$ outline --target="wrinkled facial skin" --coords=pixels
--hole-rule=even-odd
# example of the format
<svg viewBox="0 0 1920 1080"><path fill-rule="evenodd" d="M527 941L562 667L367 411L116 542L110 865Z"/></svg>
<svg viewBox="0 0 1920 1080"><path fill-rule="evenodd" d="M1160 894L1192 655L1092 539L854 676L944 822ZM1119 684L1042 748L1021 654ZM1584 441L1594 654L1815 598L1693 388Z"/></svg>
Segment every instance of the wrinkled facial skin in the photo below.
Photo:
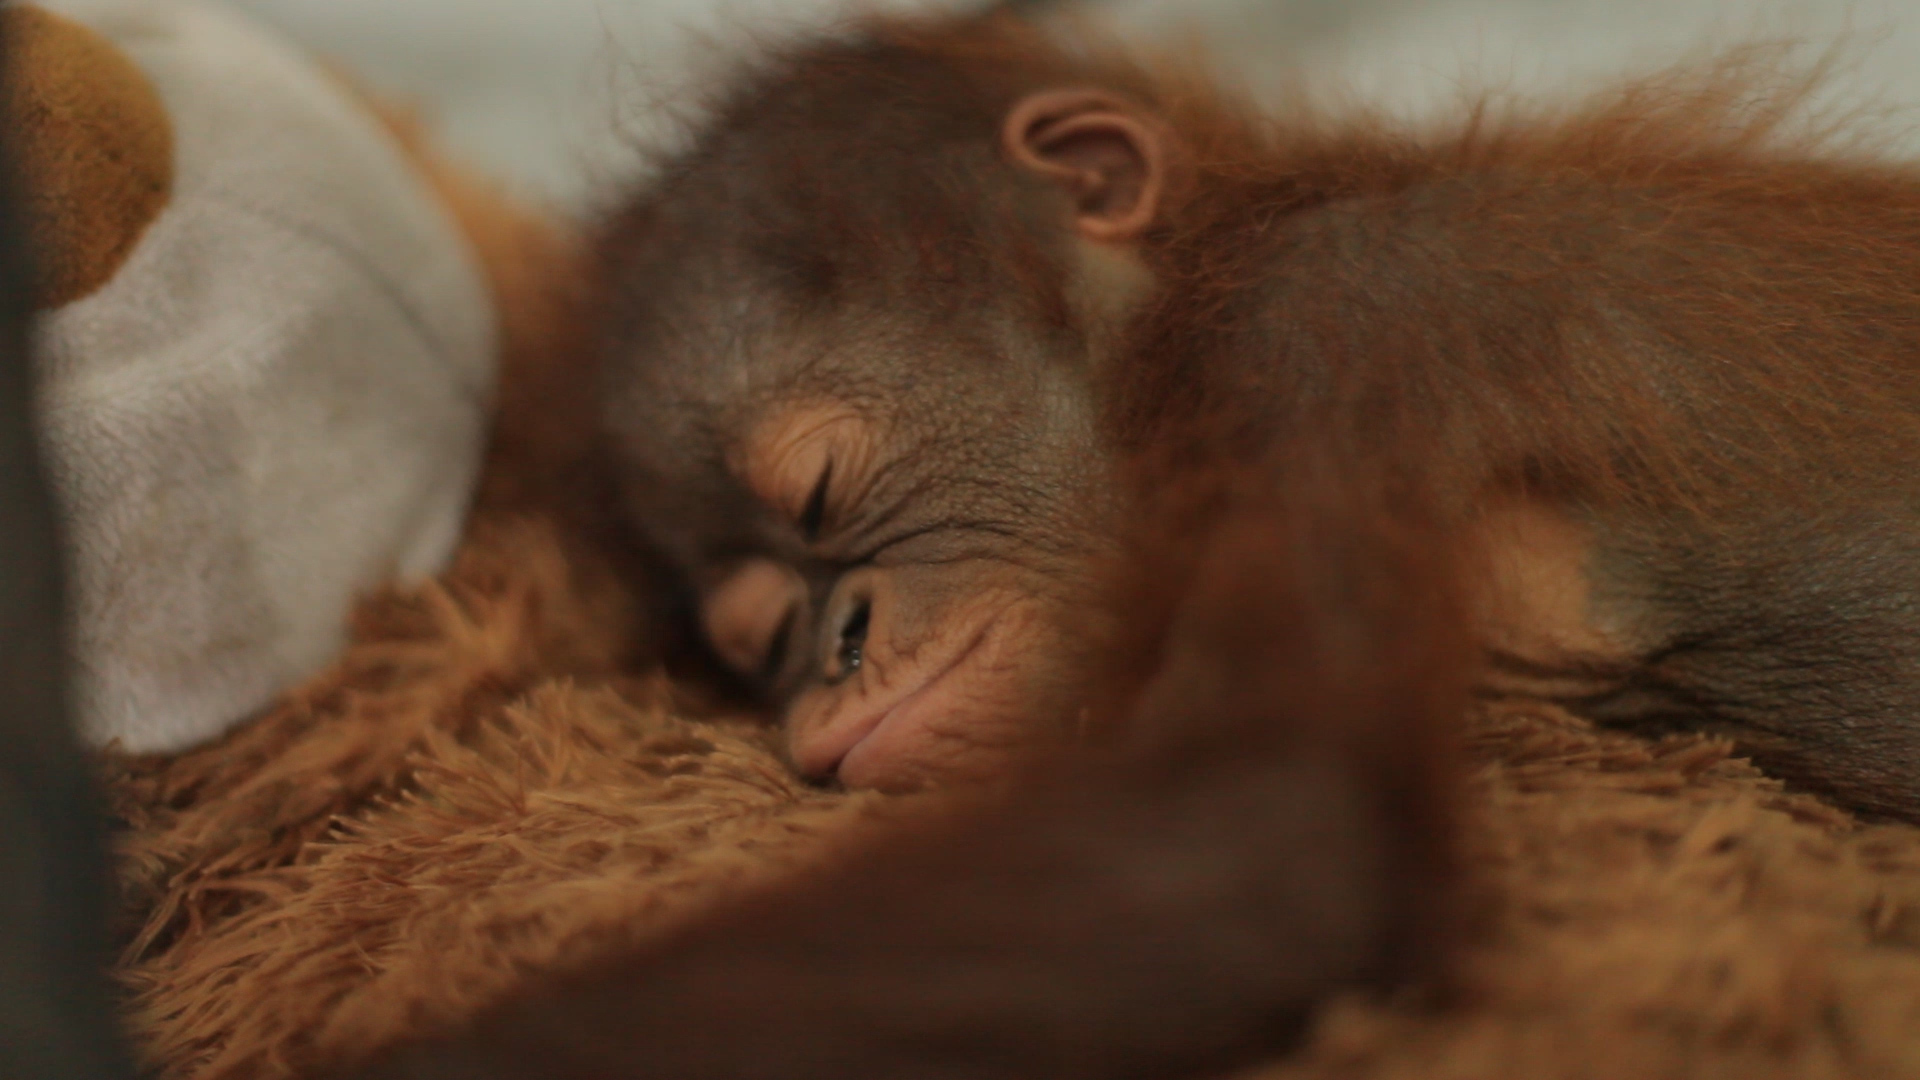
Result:
<svg viewBox="0 0 1920 1080"><path fill-rule="evenodd" d="M1082 361L1053 356L990 316L967 325L923 325L897 311L864 319L846 311L799 316L778 299L742 285L729 292L652 297L636 315L653 332L624 335L606 396L630 512L699 597L701 628L714 652L782 713L793 763L804 775L857 787L900 789L994 772L999 752L1062 727L1076 644L1090 638L1085 597L1103 496Z"/></svg>

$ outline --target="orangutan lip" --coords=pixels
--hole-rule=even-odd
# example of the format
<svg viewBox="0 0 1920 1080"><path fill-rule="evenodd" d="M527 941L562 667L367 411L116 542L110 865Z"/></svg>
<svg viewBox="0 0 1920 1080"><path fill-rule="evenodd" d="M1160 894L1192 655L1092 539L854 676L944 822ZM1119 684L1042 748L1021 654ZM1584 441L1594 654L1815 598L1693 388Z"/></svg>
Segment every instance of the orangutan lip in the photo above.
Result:
<svg viewBox="0 0 1920 1080"><path fill-rule="evenodd" d="M854 750L884 729L893 718L940 683L977 650L988 635L993 620L987 620L966 646L959 650L944 664L887 703L853 722L835 726L803 740L808 746L796 746L794 752L796 763L804 775L821 777L831 777ZM823 745L827 748L823 752L815 749Z"/></svg>

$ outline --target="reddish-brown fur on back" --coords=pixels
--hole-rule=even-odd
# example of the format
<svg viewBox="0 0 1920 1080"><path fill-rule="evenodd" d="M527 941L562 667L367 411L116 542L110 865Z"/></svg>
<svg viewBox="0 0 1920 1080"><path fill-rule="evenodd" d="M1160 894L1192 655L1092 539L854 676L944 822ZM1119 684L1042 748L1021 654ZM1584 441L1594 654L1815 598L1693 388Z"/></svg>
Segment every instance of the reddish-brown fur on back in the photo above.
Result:
<svg viewBox="0 0 1920 1080"><path fill-rule="evenodd" d="M1394 459L1419 466L1430 489L1472 496L1492 477L1605 504L1728 512L1755 486L1772 499L1817 495L1831 483L1896 476L1920 446L1920 186L1911 168L1820 153L1819 137L1792 128L1809 85L1769 70L1761 53L1697 74L1655 78L1560 112L1476 110L1452 126L1413 134L1362 118L1301 114L1258 120L1186 88L1154 103L1179 117L1171 126L1191 147L1197 174L1152 251L1169 287L1115 396L1115 429L1148 445L1160 439L1155 418L1170 409L1219 417L1193 430L1247 429L1251 443L1316 446L1343 460Z"/></svg>
<svg viewBox="0 0 1920 1080"><path fill-rule="evenodd" d="M1787 491L1826 469L1861 477L1910 461L1920 439L1910 412L1920 400L1920 187L1910 166L1874 160L1813 123L1801 108L1820 82L1781 49L1749 48L1702 69L1661 74L1559 109L1472 104L1458 120L1412 131L1352 108L1331 112L1304 101L1264 113L1223 92L1204 64L1184 56L1141 62L1122 51L1084 45L1070 57L1029 24L994 18L964 25L903 23L881 28L876 39L960 75L980 113L996 116L1024 93L1055 84L1113 88L1166 118L1184 153L1173 202L1147 247L1171 307L1154 320L1146 347L1168 358L1128 365L1113 427L1126 438L1154 441L1148 416L1164 403L1217 410L1230 425L1238 403L1291 404L1280 425L1306 443L1338 437L1354 455L1391 454L1378 440L1389 432L1446 452L1432 463L1472 471L1493 462L1537 459L1545 480L1576 483L1589 494L1633 501L1710 498L1732 476L1765 475ZM1243 379L1199 376L1224 325L1243 332L1255 306L1285 309L1290 332L1324 349L1298 384L1249 396ZM1379 326L1352 326L1351 315L1274 279L1292 261L1332 278L1324 288L1378 292ZM1478 324L1504 321L1457 309L1466 298L1441 286L1478 285L1482 304L1511 289L1536 311L1515 322L1525 333L1490 340ZM884 91L856 61L840 59L851 109ZM1677 287L1658 318L1631 310L1643 291ZM1235 348L1235 360L1286 369L1273 350ZM1669 362L1682 349L1709 362L1686 367ZM1471 283L1433 280L1441 271L1473 273ZM819 151L858 170L841 145ZM1210 441L1216 425L1194 425Z"/></svg>

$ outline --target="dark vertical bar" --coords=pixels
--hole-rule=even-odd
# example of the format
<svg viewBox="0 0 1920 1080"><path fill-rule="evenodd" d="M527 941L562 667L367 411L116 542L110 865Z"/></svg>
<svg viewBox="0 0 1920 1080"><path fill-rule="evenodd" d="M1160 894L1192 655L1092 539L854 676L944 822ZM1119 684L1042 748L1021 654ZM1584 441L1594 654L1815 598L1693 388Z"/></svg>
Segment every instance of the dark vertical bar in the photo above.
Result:
<svg viewBox="0 0 1920 1080"><path fill-rule="evenodd" d="M0 125L0 1078L28 1080L105 1080L127 1076L104 977L107 875L99 809L86 762L72 729L66 695L62 559L58 523L38 452L29 336L30 314L28 255L6 151L4 125ZM0 39L0 68L6 52Z"/></svg>

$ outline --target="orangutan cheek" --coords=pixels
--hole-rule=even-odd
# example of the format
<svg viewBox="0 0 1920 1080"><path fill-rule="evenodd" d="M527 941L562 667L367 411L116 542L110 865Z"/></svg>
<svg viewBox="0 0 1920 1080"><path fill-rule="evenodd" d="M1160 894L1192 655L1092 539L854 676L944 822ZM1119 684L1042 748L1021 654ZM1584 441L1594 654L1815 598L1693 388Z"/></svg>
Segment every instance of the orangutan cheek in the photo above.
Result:
<svg viewBox="0 0 1920 1080"><path fill-rule="evenodd" d="M995 590L949 608L935 633L902 653L875 657L884 678L841 707L855 716L866 709L884 717L846 751L834 771L848 787L890 790L1002 776L1014 751L1061 735L1062 700L1072 683L1057 660L1065 652L1054 619L1034 597Z"/></svg>
<svg viewBox="0 0 1920 1080"><path fill-rule="evenodd" d="M838 777L848 788L901 791L956 784L989 781L1006 776L1015 760L1015 748L1030 742L1036 727L1019 697L992 694L991 690L976 697L963 692L944 704L941 712L909 725L892 725L852 750L838 769Z"/></svg>

